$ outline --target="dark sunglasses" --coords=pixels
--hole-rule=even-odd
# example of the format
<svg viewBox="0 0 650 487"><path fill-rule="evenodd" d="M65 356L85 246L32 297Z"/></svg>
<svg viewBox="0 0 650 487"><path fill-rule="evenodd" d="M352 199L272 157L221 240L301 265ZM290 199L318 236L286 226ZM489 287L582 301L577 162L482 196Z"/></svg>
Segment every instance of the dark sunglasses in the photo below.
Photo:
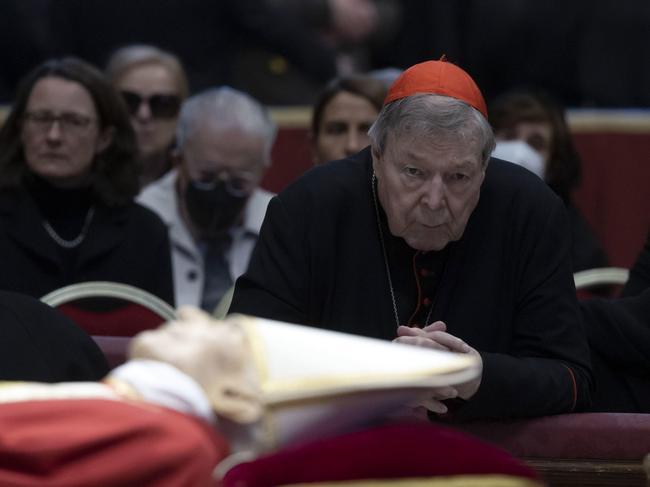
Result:
<svg viewBox="0 0 650 487"><path fill-rule="evenodd" d="M173 118L177 116L180 110L181 104L181 98L176 95L166 95L158 94L147 97L143 97L136 93L129 91L121 91L121 94L126 103L128 111L132 116L136 115L142 103L148 103L152 118Z"/></svg>

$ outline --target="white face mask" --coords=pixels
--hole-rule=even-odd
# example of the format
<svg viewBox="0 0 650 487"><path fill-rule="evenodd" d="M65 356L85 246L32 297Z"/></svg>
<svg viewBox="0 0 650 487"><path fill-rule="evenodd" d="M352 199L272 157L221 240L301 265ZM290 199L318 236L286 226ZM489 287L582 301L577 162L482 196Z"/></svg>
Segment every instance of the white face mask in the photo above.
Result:
<svg viewBox="0 0 650 487"><path fill-rule="evenodd" d="M544 180L545 166L545 162L543 156L524 141L520 140L509 140L507 141L498 141L494 150L491 156L515 163L527 169L535 174Z"/></svg>

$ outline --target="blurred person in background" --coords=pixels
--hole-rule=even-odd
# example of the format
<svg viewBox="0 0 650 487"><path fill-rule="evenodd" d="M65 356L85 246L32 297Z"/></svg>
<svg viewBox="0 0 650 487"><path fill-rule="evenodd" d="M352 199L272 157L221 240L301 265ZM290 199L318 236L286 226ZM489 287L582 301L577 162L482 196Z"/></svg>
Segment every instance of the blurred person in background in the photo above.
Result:
<svg viewBox="0 0 650 487"><path fill-rule="evenodd" d="M592 396L591 411L612 411L636 413L650 413L650 232L630 272L629 278L622 291L620 299L587 299L580 302L590 346L595 379L595 386Z"/></svg>
<svg viewBox="0 0 650 487"><path fill-rule="evenodd" d="M338 76L350 76L367 71L373 67L370 57L373 50L391 49L391 42L401 23L401 2L394 0L266 0L269 5L288 16L296 18L335 53ZM233 86L251 94L266 105L314 104L323 88L324 82L309 77L273 45L261 45L251 39L244 43L233 69Z"/></svg>
<svg viewBox="0 0 650 487"><path fill-rule="evenodd" d="M38 66L23 80L10 113L0 133L0 253L4 267L0 277L0 289L11 290L39 298L51 291L72 283L96 280L115 281L142 288L173 304L171 265L166 228L154 213L134 203L134 197L139 192L135 136L123 103L100 71L83 61L73 58L50 60Z"/></svg>
<svg viewBox="0 0 650 487"><path fill-rule="evenodd" d="M106 69L109 79L125 100L137 138L139 156L142 167L140 179L142 187L159 178L171 169L172 163L171 151L173 150L176 126L182 101L189 95L188 80L179 58L171 53L153 46L141 45L132 45L120 49L112 54Z"/></svg>
<svg viewBox="0 0 650 487"><path fill-rule="evenodd" d="M271 194L258 187L271 161L271 150L275 139L276 129L263 106L245 93L225 87L200 92L188 99L182 107L177 129L178 166L158 181L148 186L139 197L139 202L157 212L169 228L171 242L176 301L178 305L191 304L211 313L235 281L247 268L250 255L256 242Z"/></svg>
<svg viewBox="0 0 650 487"><path fill-rule="evenodd" d="M216 1L194 0L140 0L136 2L128 0L70 0L63 2L51 2L51 30L56 33L59 52L73 54L103 66L112 52L119 47L131 44L149 44L174 52L182 60L187 73L192 91L196 92L220 85L228 85L253 94L247 86L238 84L238 65L246 46L267 46L280 55L285 66L289 65L312 83L320 88L337 73L335 49L316 34L313 29L289 10L276 8L269 0L226 0ZM263 85L271 81L263 78L264 67L243 70L243 80ZM286 99L299 91L288 84L280 84L281 93ZM312 100L300 100L300 103L311 103Z"/></svg>
<svg viewBox="0 0 650 487"><path fill-rule="evenodd" d="M581 162L573 143L563 110L549 95L538 91L521 89L505 93L495 99L490 108L490 121L494 129L497 141L517 141L525 143L529 152L538 156L526 158L530 162L533 158L542 164L536 163L528 167L539 175L564 202L569 216L573 241L572 250L573 272L593 268L607 266L607 257L597 237L572 200L572 193L578 186L581 180Z"/></svg>
<svg viewBox="0 0 650 487"><path fill-rule="evenodd" d="M369 127L374 123L381 108L387 91L385 84L378 80L368 76L358 76L336 78L323 90L313 109L310 137L312 145L312 150L315 164L321 164L333 160L343 159L357 153L371 143L368 134Z"/></svg>

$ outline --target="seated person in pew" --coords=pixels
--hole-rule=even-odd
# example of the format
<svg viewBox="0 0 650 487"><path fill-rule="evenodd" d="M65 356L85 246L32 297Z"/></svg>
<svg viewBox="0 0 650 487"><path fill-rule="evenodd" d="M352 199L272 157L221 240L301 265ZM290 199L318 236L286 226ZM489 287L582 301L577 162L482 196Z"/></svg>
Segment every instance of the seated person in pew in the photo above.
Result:
<svg viewBox="0 0 650 487"><path fill-rule="evenodd" d="M594 378L594 388L592 392L592 403L589 410L608 412L650 413L650 287L640 294L617 299L593 299L585 300L580 303L583 312L586 332L590 344Z"/></svg>
<svg viewBox="0 0 650 487"><path fill-rule="evenodd" d="M331 81L321 93L313 108L310 135L314 164L320 164L333 160L343 159L352 155L369 145L368 130L377 117L381 109L386 92L386 87L384 83L369 76L358 75L338 78Z"/></svg>
<svg viewBox="0 0 650 487"><path fill-rule="evenodd" d="M351 157L316 167L271 200L248 271L237 281L230 311L478 356L484 368L480 377L450 391L440 391L429 403L432 412L454 419L530 417L581 410L590 403L591 374L588 347L576 297L571 264L571 235L566 210L560 198L539 178L521 167L490 157L495 142L482 93L467 73L448 61L428 61L409 68L391 85L383 108L369 133L372 146Z"/></svg>
<svg viewBox="0 0 650 487"><path fill-rule="evenodd" d="M145 188L138 198L138 202L156 212L168 226L172 249L175 297L177 305L194 305L211 313L235 281L246 269L262 223L271 194L258 186L271 162L271 150L276 136L276 128L264 107L247 94L228 87L221 87L196 94L183 103L177 127L177 159L175 169Z"/></svg>
<svg viewBox="0 0 650 487"><path fill-rule="evenodd" d="M490 106L490 119L497 141L497 149L511 151L520 144L529 149L539 157L540 163L538 168L528 167L545 181L563 201L567 209L573 242L571 254L574 272L587 269L607 266L607 257L597 236L573 201L572 193L579 186L582 176L582 169L579 155L573 143L563 108L548 95L539 91L519 89L505 93L495 99ZM508 160L505 154L495 156Z"/></svg>
<svg viewBox="0 0 650 487"><path fill-rule="evenodd" d="M448 386L480 374L480 361L475 357L423 349L305 327L237 315L219 323L196 308L179 308L177 320L134 337L130 350L130 360L101 382L46 384L33 383L0 383L0 422L6 426L0 432L0 484L21 486L132 485L144 486L213 485L215 478L224 486L288 485L298 482L411 478L421 481L429 477L461 478L473 486L485 484L529 487L541 485L535 472L503 451L451 429L415 421L395 423L391 412L410 409L408 405L426 399L433 385ZM286 468L298 462L302 468Z"/></svg>
<svg viewBox="0 0 650 487"><path fill-rule="evenodd" d="M125 46L112 53L107 64L106 73L113 86L119 91L126 104L136 136L138 151L138 157L142 170L140 176L140 186L143 187L161 177L172 169L176 127L181 105L189 93L187 76L179 58L174 54L154 46L137 44Z"/></svg>
<svg viewBox="0 0 650 487"><path fill-rule="evenodd" d="M630 272L630 276L619 299L592 299L580 301L580 305L584 316L585 328L591 349L594 377L591 411L650 413L650 233L646 242Z"/></svg>
<svg viewBox="0 0 650 487"><path fill-rule="evenodd" d="M123 101L100 71L83 61L75 58L50 59L36 67L23 80L7 119L0 131L0 254L2 261L0 288L40 298L50 292L70 284L87 281L112 281L127 284L147 290L170 304L174 303L169 241L166 228L158 216L133 201L139 190L135 136Z"/></svg>

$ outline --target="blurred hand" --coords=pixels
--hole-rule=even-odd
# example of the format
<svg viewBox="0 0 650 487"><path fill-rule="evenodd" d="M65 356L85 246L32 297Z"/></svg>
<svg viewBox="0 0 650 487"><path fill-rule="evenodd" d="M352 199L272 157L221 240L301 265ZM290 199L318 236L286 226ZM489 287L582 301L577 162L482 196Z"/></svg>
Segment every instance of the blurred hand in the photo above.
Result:
<svg viewBox="0 0 650 487"><path fill-rule="evenodd" d="M440 400L458 397L466 400L472 397L477 391L480 385L482 377L482 359L478 351L471 347L462 340L446 332L446 324L441 321L437 321L423 328L403 326L398 327L397 332L398 337L394 339L394 342L436 349L451 352L468 354L478 358L481 369L479 376L475 379L459 385L454 388L442 388L432 399L431 410L438 413L443 413L447 412L447 408ZM452 393L448 389L455 389L457 395L451 395ZM444 408L444 412L439 410Z"/></svg>
<svg viewBox="0 0 650 487"><path fill-rule="evenodd" d="M379 19L378 12L376 6L372 0L329 0L329 4L331 12L333 34L336 40L352 42L358 42L364 39L374 31L377 27Z"/></svg>

